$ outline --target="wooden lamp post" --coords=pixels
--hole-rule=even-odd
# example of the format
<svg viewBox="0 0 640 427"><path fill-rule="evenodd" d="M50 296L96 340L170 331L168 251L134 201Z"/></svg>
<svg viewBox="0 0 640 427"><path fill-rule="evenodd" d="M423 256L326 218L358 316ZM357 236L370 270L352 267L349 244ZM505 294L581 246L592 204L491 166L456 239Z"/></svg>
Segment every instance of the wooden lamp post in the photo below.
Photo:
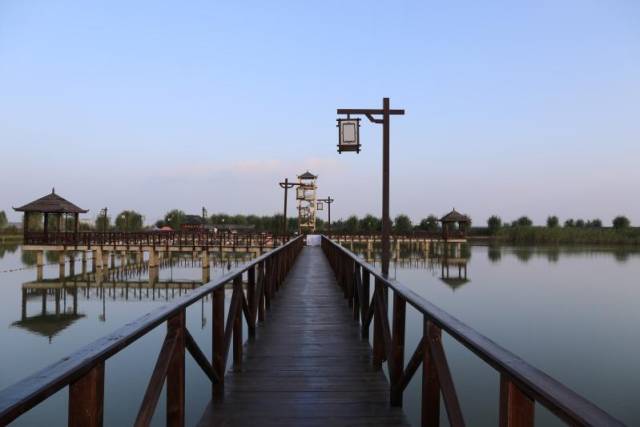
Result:
<svg viewBox="0 0 640 427"><path fill-rule="evenodd" d="M393 115L404 115L405 111L402 109L391 109L389 98L384 97L383 100L383 109L337 109L337 115L347 115L347 118L341 118L337 119L339 132L339 137L338 152L349 151L354 151L358 154L361 146L359 138L359 119L352 119L350 115L364 115L373 123L382 124L383 132L383 167L382 173L383 177L382 200L382 271L383 275L388 276L389 271L390 249L390 237L391 221L389 217L389 172L390 118Z"/></svg>
<svg viewBox="0 0 640 427"><path fill-rule="evenodd" d="M323 210L323 203L326 203L328 207L328 229L330 232L331 228L331 205L335 200L336 199L332 199L330 196L324 199L317 199L317 210L319 211Z"/></svg>

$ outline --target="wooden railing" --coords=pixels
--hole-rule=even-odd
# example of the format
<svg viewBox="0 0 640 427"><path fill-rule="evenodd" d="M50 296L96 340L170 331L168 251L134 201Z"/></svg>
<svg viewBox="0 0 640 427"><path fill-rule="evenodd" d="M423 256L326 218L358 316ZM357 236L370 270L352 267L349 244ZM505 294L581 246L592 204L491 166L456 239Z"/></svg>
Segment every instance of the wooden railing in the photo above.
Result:
<svg viewBox="0 0 640 427"><path fill-rule="evenodd" d="M193 246L249 248L271 248L279 246L288 240L290 236L267 234L269 233L233 233L226 231L194 230L192 231L152 231L130 232L81 232L77 233L71 232L27 232L24 237L24 244L31 245L95 246L106 245L149 246Z"/></svg>
<svg viewBox="0 0 640 427"><path fill-rule="evenodd" d="M422 365L421 413L423 426L438 426L440 419L440 399L442 395L450 424L454 426L465 426L465 421L442 343L442 331L444 331L500 373L499 426L534 426L534 402L540 403L569 425L602 426L623 426L621 422L551 377L537 369L415 293L399 282L385 278L378 270L335 242L323 236L322 247L353 310L354 320L360 321L362 338L368 338L370 325L373 321L373 363L376 368L381 368L383 361L387 362L390 384L390 405L402 406L403 392L418 369ZM423 326L422 337L406 366L404 362L405 354L405 328L407 304L423 315ZM393 300L391 322L388 315L388 299L391 291ZM370 288L372 277L374 286L373 295L370 300Z"/></svg>
<svg viewBox="0 0 640 427"><path fill-rule="evenodd" d="M0 392L0 425L7 424L66 386L69 390L68 426L101 426L103 417L105 361L163 323L167 322L167 332L144 396L135 423L136 427L149 425L165 382L167 426L184 426L185 415L185 348L212 382L214 396L222 396L224 389L224 377L228 355L232 342L234 366L242 364L243 338L243 317L247 321L249 337L255 333L256 323L263 321L271 300L293 264L303 245L303 237L298 237L186 295L172 304L162 307L124 326L112 333L90 344L35 374L30 376ZM212 295L212 317L213 361L208 360L185 325L185 312L188 307L207 295ZM225 283L233 282L233 291L226 320L224 316ZM243 281L247 284L244 291Z"/></svg>
<svg viewBox="0 0 640 427"><path fill-rule="evenodd" d="M445 236L442 231L427 231L417 230L410 233L394 233L390 236L392 241L396 239L463 239L467 237L467 233L460 230L449 230ZM328 233L323 233L330 238L348 239L355 242L362 241L367 241L372 239L381 240L381 233L377 232L366 233L364 232L357 232L353 233L347 232L330 232Z"/></svg>

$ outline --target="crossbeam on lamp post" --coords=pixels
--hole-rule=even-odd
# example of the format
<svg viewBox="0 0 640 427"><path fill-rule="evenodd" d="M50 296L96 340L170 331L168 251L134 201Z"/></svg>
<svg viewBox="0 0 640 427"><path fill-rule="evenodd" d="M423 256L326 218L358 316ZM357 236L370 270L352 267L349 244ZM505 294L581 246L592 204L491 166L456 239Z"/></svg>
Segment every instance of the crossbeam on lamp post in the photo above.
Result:
<svg viewBox="0 0 640 427"><path fill-rule="evenodd" d="M318 205L317 210L322 210L322 204L320 203L327 203L328 207L328 227L329 233L331 230L331 205L335 200L336 199L332 199L330 196L324 199L317 199Z"/></svg>
<svg viewBox="0 0 640 427"><path fill-rule="evenodd" d="M347 115L347 118L341 118L337 119L339 131L339 137L338 152L347 151L355 151L359 153L360 149L359 131L360 119L352 119L350 115L364 115L373 123L382 124L383 132L383 168L382 172L383 176L382 201L382 271L383 275L388 276L389 271L390 249L390 237L391 221L389 215L389 193L390 121L390 116L395 115L405 115L404 109L391 109L389 98L385 97L383 100L383 109L337 109L337 115Z"/></svg>
<svg viewBox="0 0 640 427"><path fill-rule="evenodd" d="M288 235L287 212L287 207L288 189L301 185L301 183L289 182L288 178L285 178L284 182L279 182L279 186L284 189L284 199L283 222L283 234Z"/></svg>

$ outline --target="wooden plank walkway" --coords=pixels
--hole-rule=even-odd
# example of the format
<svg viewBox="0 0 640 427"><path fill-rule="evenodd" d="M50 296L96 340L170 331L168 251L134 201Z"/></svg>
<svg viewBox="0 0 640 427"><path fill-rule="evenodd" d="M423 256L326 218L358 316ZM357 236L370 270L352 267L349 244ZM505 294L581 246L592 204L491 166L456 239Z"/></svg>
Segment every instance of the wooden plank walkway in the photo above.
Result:
<svg viewBox="0 0 640 427"><path fill-rule="evenodd" d="M401 408L389 407L389 385L382 371L374 371L371 366L371 348L368 342L360 338L359 331L327 260L319 247L304 247L279 293L273 301L265 322L257 329L256 338L246 344L241 372L231 371L226 375L224 401L210 403L204 413L199 426L363 426L374 425L405 426L409 425Z"/></svg>

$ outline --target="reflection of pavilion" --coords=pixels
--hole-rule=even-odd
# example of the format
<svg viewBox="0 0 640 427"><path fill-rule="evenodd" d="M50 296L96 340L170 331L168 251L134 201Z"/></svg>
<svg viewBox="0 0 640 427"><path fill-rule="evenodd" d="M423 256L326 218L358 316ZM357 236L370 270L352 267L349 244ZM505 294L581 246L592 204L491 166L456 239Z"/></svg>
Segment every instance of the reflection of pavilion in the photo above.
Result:
<svg viewBox="0 0 640 427"><path fill-rule="evenodd" d="M50 341L63 330L67 328L77 320L86 316L77 312L77 289L69 290L71 293L73 304L71 308L67 309L67 290L56 289L51 291L44 289L29 292L23 285L22 294L22 307L20 320L12 323L12 326L18 327L39 335L49 338ZM30 299L40 300L41 304L41 309L38 315L29 316L27 304ZM53 313L48 313L47 308L48 296L52 294L54 295L55 308Z"/></svg>
<svg viewBox="0 0 640 427"><path fill-rule="evenodd" d="M78 312L78 301L79 295L86 300L92 297L102 300L102 312L98 318L102 321L106 321L106 299L113 300L137 301L155 299L166 300L181 295L201 286L209 280L208 269L203 269L203 280L159 280L158 268L148 268L146 263L135 266L131 265L108 269L99 269L94 272L88 272L84 269L83 273L55 279L43 279L27 282L22 285L22 300L21 319L11 325L51 339L80 319L87 316ZM29 315L29 311L33 311L34 300L39 306L38 315ZM172 266L176 264L180 265L182 261L178 259L167 263ZM48 309L47 304L54 304L54 310ZM148 280L141 277L148 272Z"/></svg>
<svg viewBox="0 0 640 427"><path fill-rule="evenodd" d="M441 264L441 275L440 279L451 288L454 290L470 282L467 275L467 268L468 258L458 258L444 257L440 260ZM454 267L454 275L451 274L451 267ZM455 273L455 267L457 267L457 276Z"/></svg>

